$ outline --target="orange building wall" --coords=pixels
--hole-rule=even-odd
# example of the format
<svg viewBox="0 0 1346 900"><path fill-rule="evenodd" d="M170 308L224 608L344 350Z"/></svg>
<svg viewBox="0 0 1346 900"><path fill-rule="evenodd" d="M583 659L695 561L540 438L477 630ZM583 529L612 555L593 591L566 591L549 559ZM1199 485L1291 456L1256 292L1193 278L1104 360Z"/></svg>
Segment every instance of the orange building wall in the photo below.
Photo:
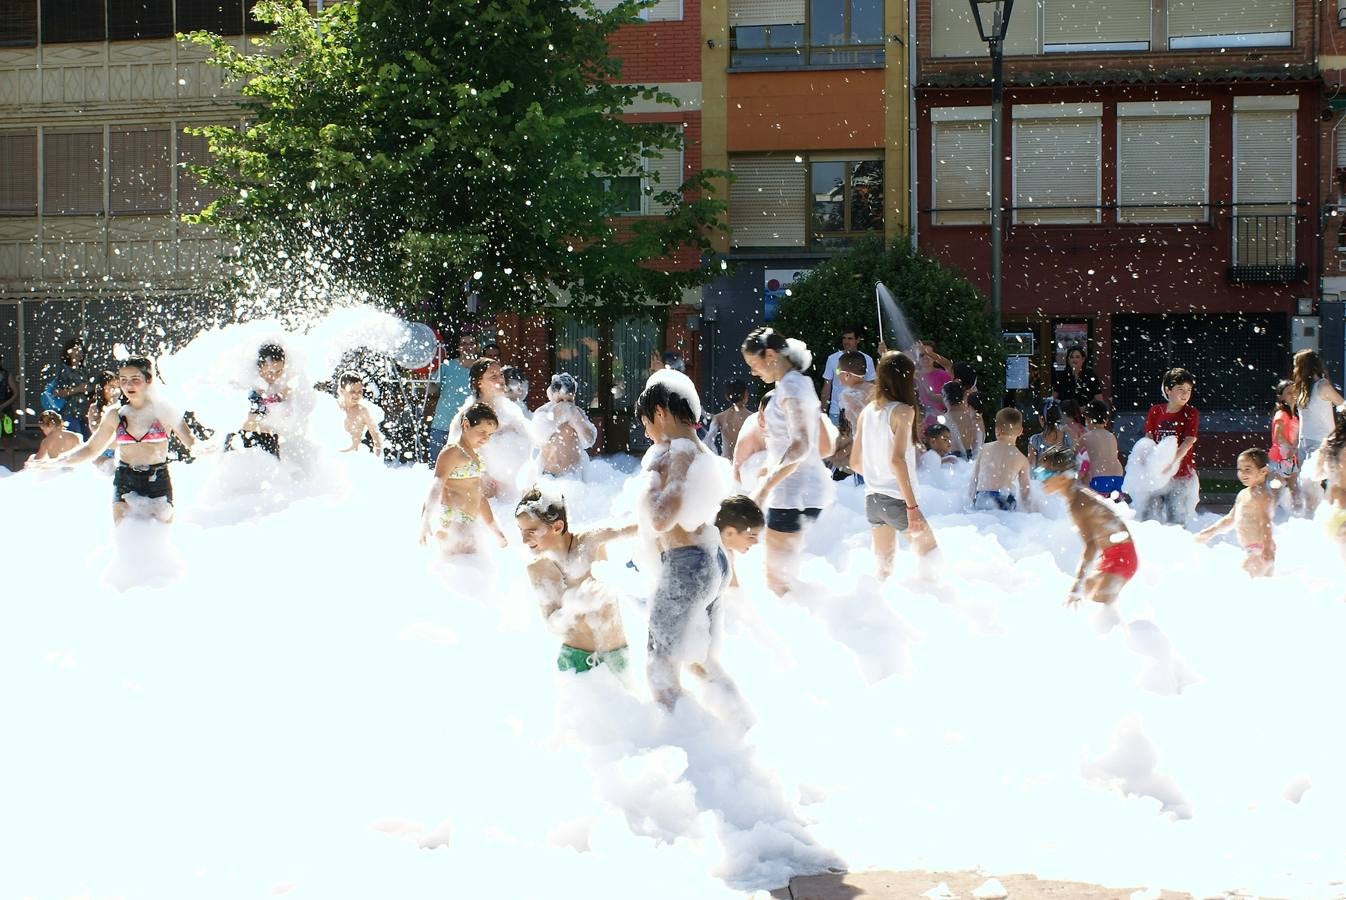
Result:
<svg viewBox="0 0 1346 900"><path fill-rule="evenodd" d="M727 147L729 152L870 149L884 146L884 71L878 69L732 73L728 79L728 110Z"/></svg>

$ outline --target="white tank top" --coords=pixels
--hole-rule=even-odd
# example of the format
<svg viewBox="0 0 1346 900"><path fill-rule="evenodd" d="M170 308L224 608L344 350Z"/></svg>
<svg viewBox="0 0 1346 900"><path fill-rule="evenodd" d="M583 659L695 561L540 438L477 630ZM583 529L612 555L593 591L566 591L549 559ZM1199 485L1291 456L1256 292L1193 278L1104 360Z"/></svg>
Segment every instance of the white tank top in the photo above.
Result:
<svg viewBox="0 0 1346 900"><path fill-rule="evenodd" d="M1300 410L1300 441L1322 442L1333 432L1334 426L1333 406L1321 393L1321 389L1327 379L1318 379L1311 389L1309 403Z"/></svg>
<svg viewBox="0 0 1346 900"><path fill-rule="evenodd" d="M903 499L894 470L890 464L895 438L891 425L891 417L898 404L896 400L880 405L870 403L865 406L860 417L862 424L862 459L866 491L898 499ZM918 503L915 450L913 443L909 441L905 456L913 493Z"/></svg>

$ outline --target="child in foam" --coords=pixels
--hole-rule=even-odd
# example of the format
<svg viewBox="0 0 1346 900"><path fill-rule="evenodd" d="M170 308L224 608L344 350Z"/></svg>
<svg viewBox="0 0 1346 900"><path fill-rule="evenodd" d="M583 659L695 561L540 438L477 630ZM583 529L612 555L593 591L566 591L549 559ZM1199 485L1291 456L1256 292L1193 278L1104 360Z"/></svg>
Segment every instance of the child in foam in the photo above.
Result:
<svg viewBox="0 0 1346 900"><path fill-rule="evenodd" d="M80 434L67 429L67 423L56 410L43 410L39 418L39 428L44 436L30 462L38 462L44 460L50 460L79 446L84 442Z"/></svg>
<svg viewBox="0 0 1346 900"><path fill-rule="evenodd" d="M1199 412L1189 404L1196 384L1194 376L1185 368L1173 368L1164 375L1162 386L1167 403L1155 404L1149 409L1145 421L1145 435L1157 444L1167 436L1175 436L1179 443L1169 482L1149 497L1140 517L1175 524L1185 525L1195 510L1199 485L1196 472L1194 448L1199 432Z"/></svg>
<svg viewBox="0 0 1346 900"><path fill-rule="evenodd" d="M432 534L446 555L473 554L480 550L479 536L482 525L493 532L501 548L507 545L506 539L495 522L482 483L485 469L480 452L497 431L498 422L494 409L483 403L476 403L460 415L462 422L457 440L442 450L436 461L430 493L423 507L420 542L425 545Z"/></svg>
<svg viewBox="0 0 1346 900"><path fill-rule="evenodd" d="M550 494L536 487L525 493L516 507L516 520L525 546L535 555L528 567L529 579L538 598L545 623L564 640L557 658L558 670L584 673L604 664L618 674L628 668L627 644L616 596L591 575L594 563L606 559L608 541L633 537L638 525L593 528L579 533L570 531L564 496Z"/></svg>
<svg viewBox="0 0 1346 900"><path fill-rule="evenodd" d="M1084 550L1066 603L1073 606L1082 598L1101 603L1112 603L1137 570L1138 557L1129 531L1112 506L1092 491L1081 485L1074 470L1076 459L1075 450L1055 445L1042 453L1032 475L1047 493L1061 494L1065 499L1072 523L1084 541Z"/></svg>
<svg viewBox="0 0 1346 900"><path fill-rule="evenodd" d="M946 411L940 418L949 427L953 443L953 453L966 460L974 459L982 447L985 437L982 417L967 401L967 393L963 383L956 379L945 383L942 388L942 395Z"/></svg>
<svg viewBox="0 0 1346 900"><path fill-rule="evenodd" d="M1242 569L1253 577L1271 576L1274 568L1275 555L1272 522L1276 499L1266 486L1269 459L1267 452L1260 449L1249 449L1241 453L1237 460L1237 475L1244 488L1238 495L1233 508L1228 514L1197 534L1196 539L1202 543L1231 528L1236 529L1238 539L1246 554Z"/></svg>
<svg viewBox="0 0 1346 900"><path fill-rule="evenodd" d="M517 405L506 393L502 367L498 360L482 357L473 362L469 371L469 398L453 420L449 432L448 441L451 445L459 441L463 429L462 422L466 410L478 403L487 405L495 412L499 428L487 446L483 448L482 461L485 467L482 480L483 490L487 498L498 498L511 503L518 499L520 474L530 463L534 444L530 426Z"/></svg>
<svg viewBox="0 0 1346 900"><path fill-rule="evenodd" d="M1090 488L1101 496L1120 500L1122 485L1124 481L1124 470L1120 460L1116 438L1109 429L1110 412L1102 401L1092 401L1085 405L1084 414L1088 426L1082 438L1083 454L1087 456L1087 469L1082 464L1080 472L1081 481L1087 478Z"/></svg>
<svg viewBox="0 0 1346 900"><path fill-rule="evenodd" d="M338 378L337 403L343 413L345 430L351 439L351 444L341 452L359 451L366 434L369 438L372 451L376 458L382 458L383 441L379 426L380 417L374 407L364 399L364 382L360 375L347 371Z"/></svg>
<svg viewBox="0 0 1346 900"><path fill-rule="evenodd" d="M553 376L547 390L548 401L534 412L533 425L535 440L539 447L539 461L542 474L558 476L575 475L581 473L587 460L586 451L596 442L597 430L586 414L574 401L579 387L576 379L568 373L559 373Z"/></svg>
<svg viewBox="0 0 1346 900"><path fill-rule="evenodd" d="M885 580L891 574L898 533L912 541L920 555L925 556L935 549L934 537L919 507L916 493L917 397L914 379L916 366L908 356L895 351L887 351L877 365L873 399L864 407L858 419L851 461L852 467L864 477L866 518L871 528L872 542L880 579Z"/></svg>
<svg viewBox="0 0 1346 900"><path fill-rule="evenodd" d="M1292 380L1284 379L1277 383L1275 390L1275 406L1271 423L1270 448L1268 452L1269 468L1274 480L1274 488L1277 493L1283 488L1288 489L1292 509L1297 510L1301 504L1298 482L1300 463L1298 452L1298 440L1301 420L1295 407L1295 384Z"/></svg>
<svg viewBox="0 0 1346 900"><path fill-rule="evenodd" d="M820 457L821 405L811 380L804 374L813 359L806 345L795 339L788 339L766 326L750 332L741 347L742 356L753 374L775 388L763 415L766 452L766 471L752 498L766 510L766 561L768 584L776 594L785 594L797 578L798 560L803 544L803 528L817 519L831 498L831 480Z"/></svg>
<svg viewBox="0 0 1346 900"><path fill-rule="evenodd" d="M995 418L996 440L985 445L977 457L970 483L970 497L974 509L1012 511L1028 502L1027 458L1017 448L1017 441L1023 430L1023 415L1016 409L1007 407L999 411Z"/></svg>
<svg viewBox="0 0 1346 900"><path fill-rule="evenodd" d="M727 405L725 409L713 416L706 440L707 445L727 459L734 460L737 440L743 426L752 414L746 407L748 391L747 383L740 379L732 379L725 385L724 394Z"/></svg>
<svg viewBox="0 0 1346 900"><path fill-rule="evenodd" d="M650 603L647 672L652 696L670 710L682 694L680 670L684 663L700 663L713 680L731 685L718 666L712 670L704 667L715 641L716 605L730 580L730 565L713 521L725 492L720 469L714 456L698 439L694 428L701 414L700 400L689 378L676 370L666 369L652 374L635 408L652 444L641 463L647 480L640 501L641 534L658 548L660 559L658 584Z"/></svg>
<svg viewBox="0 0 1346 900"><path fill-rule="evenodd" d="M88 442L51 460L52 464L73 465L94 459L110 446L115 447L118 462L113 481L114 492L113 511L114 522L119 523L131 509L126 497L134 495L153 502L153 516L164 523L172 520L173 493L167 462L169 429L173 431L186 448L191 448L196 439L186 426L181 415L156 398L153 389L153 368L148 358L134 357L126 360L118 368L119 385L125 400L118 408L105 411L99 426Z"/></svg>

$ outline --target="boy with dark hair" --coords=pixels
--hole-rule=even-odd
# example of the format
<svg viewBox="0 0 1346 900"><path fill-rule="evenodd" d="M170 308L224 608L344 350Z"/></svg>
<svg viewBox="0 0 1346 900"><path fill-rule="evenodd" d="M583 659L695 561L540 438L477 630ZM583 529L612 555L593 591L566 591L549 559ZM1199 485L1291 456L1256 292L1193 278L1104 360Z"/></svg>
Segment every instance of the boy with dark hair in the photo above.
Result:
<svg viewBox="0 0 1346 900"><path fill-rule="evenodd" d="M1082 598L1101 603L1111 603L1137 570L1138 559L1130 533L1125 524L1117 515L1112 505L1081 485L1074 470L1076 458L1075 450L1058 445L1047 449L1039 456L1039 463L1032 476L1043 485L1044 492L1063 495L1072 523L1084 541L1084 549L1066 604L1073 606Z"/></svg>
<svg viewBox="0 0 1346 900"><path fill-rule="evenodd" d="M714 523L719 532L722 545L728 551L730 562L730 586L739 586L736 571L736 556L746 552L759 543L761 530L765 527L765 515L757 504L748 496L736 493L722 501Z"/></svg>
<svg viewBox="0 0 1346 900"><path fill-rule="evenodd" d="M972 460L981 448L985 438L982 416L967 402L967 388L962 381L955 379L944 384L941 389L946 411L942 417L944 424L948 425L953 442L953 452L964 459Z"/></svg>
<svg viewBox="0 0 1346 900"><path fill-rule="evenodd" d="M1243 451L1237 459L1237 475L1244 488L1237 496L1233 509L1226 515L1197 534L1196 538L1201 544L1234 527L1239 542L1246 554L1242 569L1253 577L1265 577L1273 574L1275 557L1272 522L1275 508L1275 496L1266 486L1269 469L1269 457L1266 451L1256 448Z"/></svg>
<svg viewBox="0 0 1346 900"><path fill-rule="evenodd" d="M351 438L351 444L341 452L358 451L366 435L369 437L372 451L377 458L382 458L382 437L378 425L380 419L373 408L364 398L364 382L362 377L354 372L348 371L339 376L336 396L338 405L344 414L344 426L347 433Z"/></svg>
<svg viewBox="0 0 1346 900"><path fill-rule="evenodd" d="M941 464L952 464L959 458L953 451L953 440L950 430L946 424L935 422L925 428L923 435L927 450L936 453L939 457Z"/></svg>
<svg viewBox="0 0 1346 900"><path fill-rule="evenodd" d="M1199 430L1199 411L1189 404L1195 387L1195 377L1186 368L1172 368L1163 376L1162 389L1167 402L1152 405L1145 418L1144 434L1156 443L1172 435L1180 441L1171 472L1171 479L1167 485L1151 495L1142 514L1142 519L1156 519L1162 522L1185 525L1195 509L1197 484L1194 448Z"/></svg>
<svg viewBox="0 0 1346 900"><path fill-rule="evenodd" d="M706 440L707 445L718 452L720 456L732 460L738 437L744 423L751 414L747 407L748 386L745 380L736 378L726 382L724 389L724 397L727 407L712 417Z"/></svg>
<svg viewBox="0 0 1346 900"><path fill-rule="evenodd" d="M830 354L824 364L823 387L821 398L824 413L836 424L842 411L837 383L837 368L843 356L849 353L858 353L865 366L861 381L873 383L875 376L875 365L872 357L858 350L863 331L861 327L853 324L845 327L840 334L840 349Z"/></svg>

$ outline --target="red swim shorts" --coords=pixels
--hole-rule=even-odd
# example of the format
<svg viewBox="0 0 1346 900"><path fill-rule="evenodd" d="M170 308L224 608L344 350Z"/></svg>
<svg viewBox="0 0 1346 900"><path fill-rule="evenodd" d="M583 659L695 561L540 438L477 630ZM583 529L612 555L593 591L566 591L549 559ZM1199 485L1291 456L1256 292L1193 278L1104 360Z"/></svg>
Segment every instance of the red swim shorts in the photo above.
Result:
<svg viewBox="0 0 1346 900"><path fill-rule="evenodd" d="M1128 540L1112 544L1102 552L1097 565L1097 570L1103 573L1121 576L1125 580L1130 580L1136 572L1138 567L1138 559L1133 540Z"/></svg>

